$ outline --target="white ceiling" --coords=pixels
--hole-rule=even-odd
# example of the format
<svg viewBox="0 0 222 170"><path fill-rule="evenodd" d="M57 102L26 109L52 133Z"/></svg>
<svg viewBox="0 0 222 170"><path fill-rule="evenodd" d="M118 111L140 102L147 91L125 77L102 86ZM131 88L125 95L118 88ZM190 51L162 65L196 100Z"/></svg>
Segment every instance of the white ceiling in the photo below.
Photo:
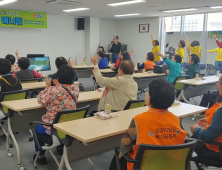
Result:
<svg viewBox="0 0 222 170"><path fill-rule="evenodd" d="M107 6L108 3L112 3L126 1L128 0L75 0L83 3L79 5L74 4L72 5L60 5L45 3L49 0L18 0L17 2L2 6L0 8L5 9L12 9L29 11L33 11L46 12L52 14L62 14L66 15L66 13L61 10L83 7L87 7L91 9L87 11L72 12L67 14L79 17L90 17L88 16L94 17L112 19L135 18L160 16L175 15L182 15L196 13L211 12L222 11L222 9L215 10L205 6L222 5L222 0L148 0L144 3L135 4L120 6L115 7ZM199 9L196 11L188 12L168 13L160 12L160 10L174 9L185 8L189 8L194 7ZM140 13L140 16L135 16L116 18L112 15L124 14L128 14L130 13ZM65 1L67 0L62 0Z"/></svg>

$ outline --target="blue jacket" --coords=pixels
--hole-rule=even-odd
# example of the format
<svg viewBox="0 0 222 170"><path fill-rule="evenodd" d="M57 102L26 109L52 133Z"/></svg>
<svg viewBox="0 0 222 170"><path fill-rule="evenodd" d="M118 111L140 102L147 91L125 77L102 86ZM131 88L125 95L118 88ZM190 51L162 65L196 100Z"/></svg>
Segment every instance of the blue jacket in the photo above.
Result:
<svg viewBox="0 0 222 170"><path fill-rule="evenodd" d="M205 141L207 142L211 142L215 140L222 132L222 128L221 124L222 120L222 108L219 108L216 112L214 116L211 124L206 130L202 130L201 128L195 128L194 133L194 138L200 139Z"/></svg>
<svg viewBox="0 0 222 170"><path fill-rule="evenodd" d="M169 58L166 58L164 61L169 67L170 74L166 76L168 77L166 78L168 82L169 81L171 83L173 83L176 78L176 77L181 76L182 76L182 68L181 64L176 62L172 62Z"/></svg>
<svg viewBox="0 0 222 170"><path fill-rule="evenodd" d="M108 67L108 59L105 57L104 57L99 61L98 65L99 69L104 69L104 67Z"/></svg>

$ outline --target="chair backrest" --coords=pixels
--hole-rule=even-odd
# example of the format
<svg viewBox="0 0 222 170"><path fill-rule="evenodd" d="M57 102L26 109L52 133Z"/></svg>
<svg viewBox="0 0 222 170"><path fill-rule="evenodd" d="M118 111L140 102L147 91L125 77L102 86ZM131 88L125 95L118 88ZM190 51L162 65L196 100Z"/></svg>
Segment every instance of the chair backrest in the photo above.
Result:
<svg viewBox="0 0 222 170"><path fill-rule="evenodd" d="M102 69L110 69L110 67L105 67Z"/></svg>
<svg viewBox="0 0 222 170"><path fill-rule="evenodd" d="M200 68L200 70L202 70L206 69L207 65L205 64L199 64Z"/></svg>
<svg viewBox="0 0 222 170"><path fill-rule="evenodd" d="M182 67L186 68L187 69L190 65L188 63L184 62L182 65Z"/></svg>
<svg viewBox="0 0 222 170"><path fill-rule="evenodd" d="M141 144L139 147L135 160L136 160L140 163L134 163L134 170L175 170L188 170L190 167L190 162L189 162L192 155L192 153L196 145L196 141L194 139L193 141L179 145L149 145Z"/></svg>
<svg viewBox="0 0 222 170"><path fill-rule="evenodd" d="M186 76L180 76L176 77L177 78L173 81L175 82L173 83L176 90L182 90L183 86L183 84L181 83L177 83L178 80L185 80L186 78Z"/></svg>
<svg viewBox="0 0 222 170"><path fill-rule="evenodd" d="M70 110L58 111L56 115L54 121L53 119L53 124L61 123L74 120L85 118L90 106L89 104L88 106L72 110ZM51 132L57 136L59 140L63 140L64 139L66 134L60 131L53 128Z"/></svg>
<svg viewBox="0 0 222 170"><path fill-rule="evenodd" d="M136 108L145 106L145 104L144 100L132 100L128 101L128 102L125 107L124 110L126 110Z"/></svg>
<svg viewBox="0 0 222 170"><path fill-rule="evenodd" d="M18 100L25 99L27 98L28 90L19 90L19 91L3 92L1 94L0 98L0 102L1 104L1 102L6 101ZM4 106L3 106L0 104L1 107L1 109L5 115L6 114L8 113L8 108Z"/></svg>
<svg viewBox="0 0 222 170"><path fill-rule="evenodd" d="M42 78L36 78L34 79L22 79L20 80L22 84L23 83L29 83L38 82L42 81Z"/></svg>

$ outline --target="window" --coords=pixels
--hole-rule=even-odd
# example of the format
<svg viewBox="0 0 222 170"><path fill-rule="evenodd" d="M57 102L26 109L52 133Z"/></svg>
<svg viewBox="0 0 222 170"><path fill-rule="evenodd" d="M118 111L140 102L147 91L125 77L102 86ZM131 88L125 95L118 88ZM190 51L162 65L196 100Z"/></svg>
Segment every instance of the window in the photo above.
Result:
<svg viewBox="0 0 222 170"><path fill-rule="evenodd" d="M221 31L222 29L222 22L221 17L222 19L222 13L209 13L208 16L208 31Z"/></svg>
<svg viewBox="0 0 222 170"><path fill-rule="evenodd" d="M199 14L195 15L186 15L185 18L185 25L187 22L188 28L184 28L185 31L203 31L204 18L204 14ZM190 28L192 29L187 29Z"/></svg>
<svg viewBox="0 0 222 170"><path fill-rule="evenodd" d="M172 17L165 17L165 24L166 32L178 32L180 31L181 23L181 16L176 16Z"/></svg>

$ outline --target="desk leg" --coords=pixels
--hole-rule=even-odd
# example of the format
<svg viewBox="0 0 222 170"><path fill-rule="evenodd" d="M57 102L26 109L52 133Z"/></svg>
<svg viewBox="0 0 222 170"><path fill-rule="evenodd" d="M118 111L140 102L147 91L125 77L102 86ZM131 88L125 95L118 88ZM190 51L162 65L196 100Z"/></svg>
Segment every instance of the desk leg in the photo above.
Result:
<svg viewBox="0 0 222 170"><path fill-rule="evenodd" d="M65 161L64 163L64 157L63 155L61 161L59 165L59 169L57 170L63 170L64 165ZM64 145L64 147L65 147L65 146Z"/></svg>
<svg viewBox="0 0 222 170"><path fill-rule="evenodd" d="M186 103L191 104L185 97L184 94L184 90L182 90L178 98L179 101L181 98L182 96L182 98Z"/></svg>
<svg viewBox="0 0 222 170"><path fill-rule="evenodd" d="M64 151L63 156L64 160L67 170L72 170L72 169L69 163L67 152L68 148L64 145L64 149L63 153Z"/></svg>
<svg viewBox="0 0 222 170"><path fill-rule="evenodd" d="M17 155L17 161L19 169L19 170L23 170L26 168L21 165L20 150L17 142L12 131L11 126L11 118L9 115L8 120L8 129L9 135L6 137L8 138L7 141L9 141L9 139L10 135L12 139L16 149ZM10 150L8 146L10 144L6 144L7 149L8 153L8 156L10 157L14 156L13 155Z"/></svg>

